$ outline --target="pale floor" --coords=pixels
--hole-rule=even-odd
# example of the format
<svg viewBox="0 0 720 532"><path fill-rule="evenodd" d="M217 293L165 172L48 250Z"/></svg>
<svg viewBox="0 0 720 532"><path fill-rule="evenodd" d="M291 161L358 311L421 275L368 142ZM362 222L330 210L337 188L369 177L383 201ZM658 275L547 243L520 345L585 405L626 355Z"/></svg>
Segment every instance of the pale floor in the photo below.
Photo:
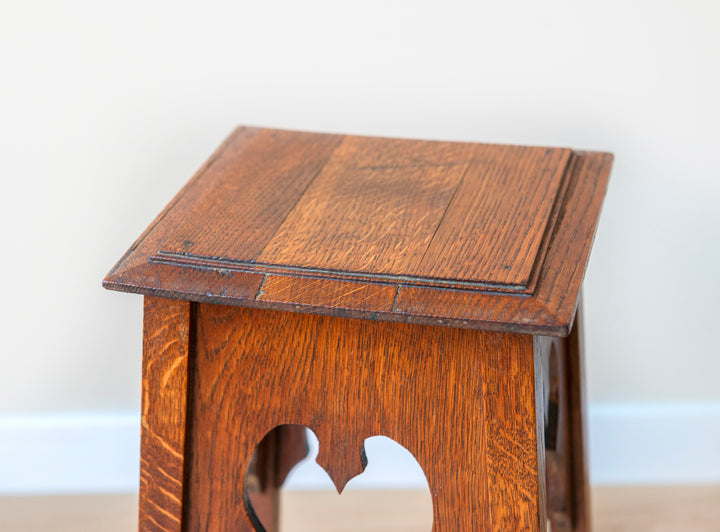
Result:
<svg viewBox="0 0 720 532"><path fill-rule="evenodd" d="M720 486L711 487L631 488L596 488L593 492L593 503L595 532L720 532ZM285 494L283 516L286 524L282 531L303 532L326 530L336 532L413 532L427 530L428 519L426 493L410 491L382 492L357 492L347 492L340 497L328 493L298 492ZM0 497L0 532L124 532L136 530L137 495L92 495L87 496L19 497Z"/></svg>

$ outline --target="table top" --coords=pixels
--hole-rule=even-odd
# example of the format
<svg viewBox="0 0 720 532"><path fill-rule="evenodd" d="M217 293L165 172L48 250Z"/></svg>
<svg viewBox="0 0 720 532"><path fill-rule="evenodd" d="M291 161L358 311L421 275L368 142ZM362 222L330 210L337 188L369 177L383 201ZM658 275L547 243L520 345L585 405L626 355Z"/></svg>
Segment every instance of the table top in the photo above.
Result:
<svg viewBox="0 0 720 532"><path fill-rule="evenodd" d="M241 127L235 130L108 274L103 285L110 289L206 302L365 318L562 336L569 333L612 162L611 154L554 148L363 137Z"/></svg>

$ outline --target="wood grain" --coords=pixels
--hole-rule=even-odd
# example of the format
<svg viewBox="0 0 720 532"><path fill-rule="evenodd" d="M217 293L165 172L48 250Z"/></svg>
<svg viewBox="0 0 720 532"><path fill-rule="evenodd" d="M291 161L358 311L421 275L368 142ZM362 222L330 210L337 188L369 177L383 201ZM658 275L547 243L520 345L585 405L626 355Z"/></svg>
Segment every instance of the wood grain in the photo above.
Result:
<svg viewBox="0 0 720 532"><path fill-rule="evenodd" d="M106 288L204 302L408 322L562 336L569 333L610 170L612 155L564 149L375 138L241 128L232 135L106 277ZM357 297L338 298L340 281L364 283L369 296L359 303ZM276 297L259 287L267 282L278 289ZM395 294L388 309L388 293Z"/></svg>
<svg viewBox="0 0 720 532"><path fill-rule="evenodd" d="M142 414L139 530L146 531L178 532L182 531L184 474L188 380L188 357L190 348L191 302L149 297L145 298L144 311L143 373L142 386Z"/></svg>
<svg viewBox="0 0 720 532"><path fill-rule="evenodd" d="M347 137L298 203L260 256L260 262L318 269L379 274L409 275L417 268L471 159L472 145L456 143Z"/></svg>
<svg viewBox="0 0 720 532"><path fill-rule="evenodd" d="M254 129L250 140L241 144L233 143L217 158L211 170L205 173L201 192L184 213L181 222L170 229L162 248L199 255L254 261L298 200L341 142L342 136L279 130Z"/></svg>
<svg viewBox="0 0 720 532"><path fill-rule="evenodd" d="M483 354L482 374L485 431L486 435L486 459L489 518L495 531L526 530L545 530L546 522L544 500L544 470L540 452L542 447L537 425L535 362L537 349L533 336L485 333L481 350Z"/></svg>
<svg viewBox="0 0 720 532"><path fill-rule="evenodd" d="M570 336L566 338L536 337L536 354L539 358L536 362L540 366L536 381L543 392L537 400L542 416L538 413L538 419L544 419L542 440L545 448L538 451L545 457L547 509L548 519L552 524L552 532L591 532L589 481L587 467L587 453L585 447L586 424L582 343L582 308L579 308Z"/></svg>
<svg viewBox="0 0 720 532"><path fill-rule="evenodd" d="M400 286L393 313L412 316L413 320L426 323L438 322L442 324L463 327L480 327L490 330L503 330L564 337L570 334L583 278L602 203L602 196L607 185L612 158L610 154L589 153L580 154L574 166L552 238L549 243L544 263L539 275L533 297L464 290L446 290L428 287Z"/></svg>
<svg viewBox="0 0 720 532"><path fill-rule="evenodd" d="M244 505L243 480L254 448L273 427L290 423L306 425L317 434L320 444L317 460L341 492L348 480L363 472L362 445L367 437L386 434L413 453L427 476L433 500L434 531L544 530L538 494L544 489L544 477L537 458L534 361L534 345L532 336L352 319L203 304L197 309L197 361L193 375L192 446L189 458L188 499L191 510L185 530L255 530Z"/></svg>
<svg viewBox="0 0 720 532"><path fill-rule="evenodd" d="M557 531L589 532L589 496L585 454L581 322L578 318L567 340L397 323L365 321L222 306L146 297L144 342L140 530L202 530L206 521L212 529L260 530L257 518L269 532L277 531L278 491L289 469L306 454L301 425L314 429L322 445L316 461L327 470L339 490L364 469L362 446L366 438L383 433L411 450L426 474L432 491L435 531L450 530L544 530L546 518ZM544 433L542 420L553 417L542 390L556 404L555 434ZM468 474L457 479L458 468Z"/></svg>
<svg viewBox="0 0 720 532"><path fill-rule="evenodd" d="M545 530L548 516L555 531L588 532L587 477L583 439L582 356L579 321L573 328L581 285L610 172L612 155L564 149L374 138L247 128L239 128L231 135L108 274L104 284L109 288L146 294L144 347L141 524L142 530L261 530L276 532L278 489L289 469L306 452L298 439L304 425L313 429L320 440L319 460L339 490L364 468L362 446L366 438L383 433L411 451L427 474L433 502L434 530ZM568 340L551 340L545 336L569 336Z"/></svg>
<svg viewBox="0 0 720 532"><path fill-rule="evenodd" d="M488 284L510 285L524 288L529 286L531 277L554 204L562 200L558 193L571 154L571 150L516 146L477 145L465 178L447 208L447 212L423 258L413 273L421 276L484 282Z"/></svg>
<svg viewBox="0 0 720 532"><path fill-rule="evenodd" d="M103 284L106 288L115 289L148 295L193 300L215 299L221 297L230 300L244 300L253 298L262 280L262 275L252 273L230 272L220 269L201 269L183 268L183 272L174 272L172 268L165 268L161 265L150 262L150 258L161 248L168 237L167 229L181 224L188 211L199 201L209 186L216 186L215 182L209 179L216 164L223 156L230 159L240 156L248 149L260 130L241 127L235 130L208 159L198 171L163 210L133 244L107 276Z"/></svg>
<svg viewBox="0 0 720 532"><path fill-rule="evenodd" d="M320 307L335 308L351 312L355 311L374 310L382 312L390 312L397 292L396 287L379 284L334 280L325 280L310 278L298 278L268 275L263 283L257 296L258 301L281 303L288 303L307 308L315 308Z"/></svg>
<svg viewBox="0 0 720 532"><path fill-rule="evenodd" d="M568 437L570 480L568 491L572 506L573 532L591 532L592 512L590 492L590 483L588 465L587 432L587 415L585 387L584 322L584 318L581 299L575 321L569 337L563 340L566 354L567 371L565 376L566 380L568 413Z"/></svg>

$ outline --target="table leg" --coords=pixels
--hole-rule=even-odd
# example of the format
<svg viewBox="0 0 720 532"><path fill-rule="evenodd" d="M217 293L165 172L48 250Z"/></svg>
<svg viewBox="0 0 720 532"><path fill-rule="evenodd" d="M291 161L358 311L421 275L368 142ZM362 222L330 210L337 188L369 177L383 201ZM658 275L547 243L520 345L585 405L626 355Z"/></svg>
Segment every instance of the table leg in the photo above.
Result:
<svg viewBox="0 0 720 532"><path fill-rule="evenodd" d="M589 517L589 485L587 472L585 442L585 409L582 341L582 309L578 309L574 327L569 338L540 339L541 349L544 397L543 402L545 422L544 430L548 518L551 522L553 532L589 532L591 524Z"/></svg>
<svg viewBox="0 0 720 532"><path fill-rule="evenodd" d="M570 335L565 341L567 356L567 371L569 418L569 428L572 444L572 464L571 469L573 505L574 509L574 532L591 532L590 485L587 464L587 445L586 441L587 429L585 386L583 323L583 310L581 301L578 308L573 328Z"/></svg>
<svg viewBox="0 0 720 532"><path fill-rule="evenodd" d="M144 323L141 439L141 455L139 515L139 531L181 532L183 518L185 445L188 384L188 363L190 347L191 314L192 304L185 301L146 296L144 300Z"/></svg>

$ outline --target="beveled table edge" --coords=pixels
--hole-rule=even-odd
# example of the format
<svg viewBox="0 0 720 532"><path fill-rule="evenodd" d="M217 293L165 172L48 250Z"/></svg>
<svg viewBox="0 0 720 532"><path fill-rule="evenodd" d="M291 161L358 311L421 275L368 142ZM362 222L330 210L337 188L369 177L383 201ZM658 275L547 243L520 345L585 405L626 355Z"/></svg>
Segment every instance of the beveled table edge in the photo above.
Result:
<svg viewBox="0 0 720 532"><path fill-rule="evenodd" d="M568 336L572 327L582 282L606 190L613 158L610 153L574 151L575 162L567 179L567 186L533 293L527 294L455 287L408 286L400 281L376 282L294 275L287 273L229 271L225 268L161 263L152 260L163 248L153 233L159 222L172 215L172 208L185 191L194 185L242 128L237 128L215 152L119 261L103 281L103 287L112 290L200 302L321 314L372 320L382 320L553 336Z"/></svg>

